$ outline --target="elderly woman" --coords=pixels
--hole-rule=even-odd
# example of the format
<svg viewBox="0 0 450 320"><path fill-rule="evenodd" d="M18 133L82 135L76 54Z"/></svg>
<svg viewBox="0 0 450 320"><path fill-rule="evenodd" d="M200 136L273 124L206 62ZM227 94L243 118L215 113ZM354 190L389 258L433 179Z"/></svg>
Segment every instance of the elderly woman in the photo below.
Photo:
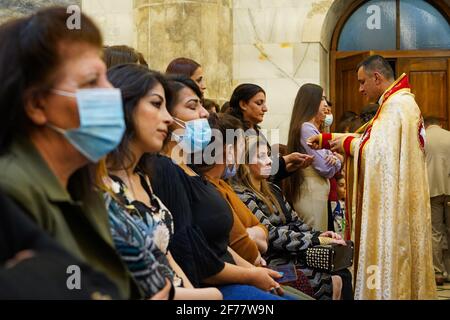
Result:
<svg viewBox="0 0 450 320"><path fill-rule="evenodd" d="M101 56L102 38L98 29L88 17L82 15L83 27L79 30L69 30L66 26L67 14L65 8L49 8L28 17L9 22L0 28L0 83L0 111L2 115L0 137L0 186L7 195L17 202L32 219L64 248L75 257L107 275L119 289L122 298L141 298L142 294L116 252L109 228L107 212L101 195L94 189L89 166L115 148L122 138L124 123L120 91L112 88L106 77L106 68Z"/></svg>

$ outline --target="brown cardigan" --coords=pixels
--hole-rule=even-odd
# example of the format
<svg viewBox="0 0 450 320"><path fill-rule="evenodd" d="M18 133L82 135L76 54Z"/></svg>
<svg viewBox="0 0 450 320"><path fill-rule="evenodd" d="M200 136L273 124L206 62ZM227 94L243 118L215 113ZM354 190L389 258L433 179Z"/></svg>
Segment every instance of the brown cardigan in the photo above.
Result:
<svg viewBox="0 0 450 320"><path fill-rule="evenodd" d="M262 224L258 220L240 199L231 187L223 179L214 179L207 177L208 179L216 188L227 201L232 210L234 220L232 229L230 233L230 242L229 246L235 251L244 259L253 264L257 258L259 253L257 245L249 236L246 230L246 228L257 226L264 230L268 238L268 229Z"/></svg>

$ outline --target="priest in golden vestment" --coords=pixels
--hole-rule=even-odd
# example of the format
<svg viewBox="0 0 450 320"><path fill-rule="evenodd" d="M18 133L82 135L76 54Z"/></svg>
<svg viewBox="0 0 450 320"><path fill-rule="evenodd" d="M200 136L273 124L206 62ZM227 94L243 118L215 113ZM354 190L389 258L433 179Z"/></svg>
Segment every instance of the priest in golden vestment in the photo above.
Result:
<svg viewBox="0 0 450 320"><path fill-rule="evenodd" d="M425 133L421 113L412 93L405 73L397 81L389 64L383 57L375 55L369 57L358 66L359 91L371 101L378 101L380 106L374 118L353 134L324 134L310 138L309 143L315 148L328 148L345 154L347 167L347 208L351 208L348 233L355 242L354 276L355 280L355 299L437 299L432 256L431 215L428 181L424 151Z"/></svg>

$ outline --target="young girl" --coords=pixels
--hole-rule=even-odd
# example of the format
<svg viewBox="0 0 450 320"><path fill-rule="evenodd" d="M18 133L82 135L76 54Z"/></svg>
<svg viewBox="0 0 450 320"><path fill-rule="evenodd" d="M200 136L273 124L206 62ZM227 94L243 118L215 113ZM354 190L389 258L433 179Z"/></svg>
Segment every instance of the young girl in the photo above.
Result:
<svg viewBox="0 0 450 320"><path fill-rule="evenodd" d="M345 279L345 293L344 298L351 298L351 282L346 281L351 278L348 269L338 275L333 275L316 271L307 267L302 256L306 249L315 245L335 243L345 245L345 243L339 235L330 231L323 232L315 230L303 222L285 199L281 190L274 184L268 182L272 163L267 146L262 139L256 136L246 137L245 163L239 166L238 174L233 182L234 190L259 220L269 231L269 248L265 258L269 266L273 266L291 263L295 264L300 271L308 277L314 291L314 298L319 299L341 299L342 275Z"/></svg>

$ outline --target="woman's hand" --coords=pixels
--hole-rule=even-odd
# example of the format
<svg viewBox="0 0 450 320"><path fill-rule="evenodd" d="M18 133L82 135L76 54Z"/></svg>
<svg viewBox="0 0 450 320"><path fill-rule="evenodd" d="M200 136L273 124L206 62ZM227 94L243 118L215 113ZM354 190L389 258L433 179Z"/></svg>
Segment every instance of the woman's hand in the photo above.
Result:
<svg viewBox="0 0 450 320"><path fill-rule="evenodd" d="M267 263L264 258L261 257L260 262L260 263L262 267L266 267L267 265Z"/></svg>
<svg viewBox="0 0 450 320"><path fill-rule="evenodd" d="M268 247L267 238L266 234L262 228L258 226L252 226L254 227L246 228L247 233L252 241L254 241L257 246L260 253L263 254L267 251Z"/></svg>
<svg viewBox="0 0 450 320"><path fill-rule="evenodd" d="M248 227L250 228L246 228L247 233L250 239L254 241L257 239L257 231L252 228L254 227Z"/></svg>
<svg viewBox="0 0 450 320"><path fill-rule="evenodd" d="M334 154L330 154L328 155L327 155L325 159L325 163L331 166L335 166L338 160L338 159Z"/></svg>
<svg viewBox="0 0 450 320"><path fill-rule="evenodd" d="M25 250L18 252L13 258L5 262L5 268L12 268L18 264L23 261L31 258L35 255L33 251L31 250Z"/></svg>
<svg viewBox="0 0 450 320"><path fill-rule="evenodd" d="M261 261L262 258L260 253L258 251L258 255L253 264L253 265L259 267L257 266L262 266Z"/></svg>
<svg viewBox="0 0 450 320"><path fill-rule="evenodd" d="M310 137L306 140L307 145L311 148L315 150L317 150L319 149L320 135L314 135Z"/></svg>
<svg viewBox="0 0 450 320"><path fill-rule="evenodd" d="M282 157L283 158L286 164L286 170L289 172L294 172L298 170L298 169L302 169L306 168L312 164L314 157L306 154L303 154L298 152L294 152L292 153Z"/></svg>
<svg viewBox="0 0 450 320"><path fill-rule="evenodd" d="M327 231L320 234L320 237L326 237L334 239L340 240L343 238L340 235L332 231Z"/></svg>
<svg viewBox="0 0 450 320"><path fill-rule="evenodd" d="M266 268L259 267L255 267L248 270L249 274L249 284L259 288L259 289L270 292L276 294L282 295L283 291L279 283L278 283L273 279L278 279L282 277L279 273L273 270Z"/></svg>
<svg viewBox="0 0 450 320"><path fill-rule="evenodd" d="M345 152L343 148L343 140L347 138L347 136L343 136L338 138L337 138L330 141L330 150L337 153L344 154Z"/></svg>
<svg viewBox="0 0 450 320"><path fill-rule="evenodd" d="M258 256L255 261L254 265L258 267L265 267L267 266L267 262L262 258L261 254L258 253Z"/></svg>
<svg viewBox="0 0 450 320"><path fill-rule="evenodd" d="M211 287L207 288L194 288L190 289L179 287L175 288L175 295L174 300L223 300L223 296L221 292L216 288Z"/></svg>
<svg viewBox="0 0 450 320"><path fill-rule="evenodd" d="M170 291L172 286L172 284L167 278L165 287L158 292L153 296L149 299L152 300L168 300L169 298Z"/></svg>
<svg viewBox="0 0 450 320"><path fill-rule="evenodd" d="M346 246L347 245L345 241L345 240L342 239L342 236L334 232L330 231L327 231L323 233L318 237L325 237L330 238L333 240L329 242L332 243Z"/></svg>
<svg viewBox="0 0 450 320"><path fill-rule="evenodd" d="M342 165L344 163L344 159L343 155L342 155L339 153L335 152L333 153L341 162Z"/></svg>

